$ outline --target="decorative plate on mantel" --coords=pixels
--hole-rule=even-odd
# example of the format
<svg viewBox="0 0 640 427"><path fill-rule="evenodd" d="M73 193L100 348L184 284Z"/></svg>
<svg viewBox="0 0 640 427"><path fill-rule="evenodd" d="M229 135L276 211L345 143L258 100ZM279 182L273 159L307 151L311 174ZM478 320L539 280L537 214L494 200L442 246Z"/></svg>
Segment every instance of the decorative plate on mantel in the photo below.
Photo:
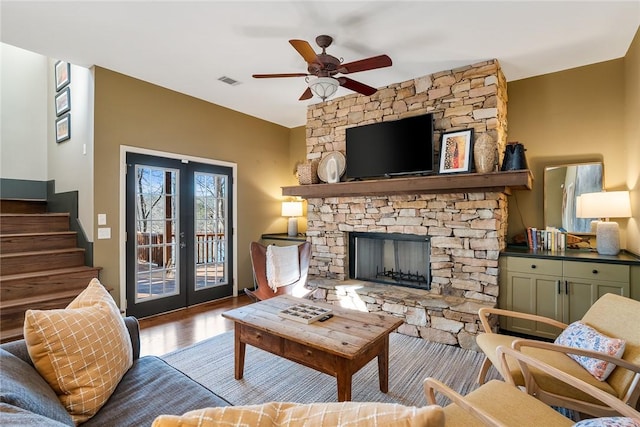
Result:
<svg viewBox="0 0 640 427"><path fill-rule="evenodd" d="M346 161L345 157L340 151L334 151L329 153L319 161L317 173L320 180L326 183L330 182L331 172L331 163L335 163L337 167L337 180L332 182L338 182L346 170Z"/></svg>

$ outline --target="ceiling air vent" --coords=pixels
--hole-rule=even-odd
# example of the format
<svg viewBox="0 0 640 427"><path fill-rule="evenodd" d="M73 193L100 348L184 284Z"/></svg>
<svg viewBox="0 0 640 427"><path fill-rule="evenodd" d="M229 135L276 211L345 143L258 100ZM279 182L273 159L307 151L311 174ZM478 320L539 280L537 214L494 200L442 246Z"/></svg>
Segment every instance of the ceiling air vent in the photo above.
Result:
<svg viewBox="0 0 640 427"><path fill-rule="evenodd" d="M234 86L240 84L240 82L231 78L226 76L221 76L223 77L218 78L218 80L227 84Z"/></svg>

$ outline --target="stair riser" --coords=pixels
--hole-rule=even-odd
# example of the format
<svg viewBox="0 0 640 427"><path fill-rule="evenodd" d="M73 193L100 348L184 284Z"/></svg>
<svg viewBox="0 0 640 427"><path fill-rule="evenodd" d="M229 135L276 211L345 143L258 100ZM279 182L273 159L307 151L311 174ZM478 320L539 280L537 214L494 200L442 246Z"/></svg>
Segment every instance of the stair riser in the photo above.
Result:
<svg viewBox="0 0 640 427"><path fill-rule="evenodd" d="M19 256L3 257L0 264L0 268L2 275L19 274L53 269L70 268L84 265L84 251L80 250L73 250L73 251L49 254L44 255L31 253Z"/></svg>
<svg viewBox="0 0 640 427"><path fill-rule="evenodd" d="M29 306L23 306L13 307L2 311L0 315L0 329L4 331L9 329L18 328L24 325L25 314L26 310L30 309L45 310L65 308L74 298L55 299L36 304L32 304Z"/></svg>
<svg viewBox="0 0 640 427"><path fill-rule="evenodd" d="M0 237L0 247L3 254L11 253L28 252L42 250L63 249L76 247L76 233L68 233L70 234L50 235L28 235L22 236L14 235L10 237Z"/></svg>
<svg viewBox="0 0 640 427"><path fill-rule="evenodd" d="M15 200L5 199L0 201L0 213L11 213L34 214L46 213L47 203L45 200Z"/></svg>
<svg viewBox="0 0 640 427"><path fill-rule="evenodd" d="M73 290L78 290L78 294L85 289L89 282L94 278L98 278L100 269L95 268L84 271L73 273L57 275L47 275L35 277L21 278L10 280L4 280L0 281L0 301L5 302L17 299L31 297L35 295L50 293L55 293Z"/></svg>
<svg viewBox="0 0 640 427"><path fill-rule="evenodd" d="M0 222L0 234L6 234L31 233L64 231L69 231L69 219L68 215L27 215L23 216L3 216Z"/></svg>

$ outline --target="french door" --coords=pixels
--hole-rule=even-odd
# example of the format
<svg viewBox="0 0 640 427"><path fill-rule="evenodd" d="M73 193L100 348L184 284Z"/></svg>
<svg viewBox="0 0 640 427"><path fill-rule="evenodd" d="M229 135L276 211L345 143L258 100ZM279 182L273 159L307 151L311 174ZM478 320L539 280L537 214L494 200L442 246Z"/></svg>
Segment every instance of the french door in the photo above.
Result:
<svg viewBox="0 0 640 427"><path fill-rule="evenodd" d="M127 315L145 317L232 295L233 291L232 184L232 168L227 167L127 152L126 199L126 285Z"/></svg>

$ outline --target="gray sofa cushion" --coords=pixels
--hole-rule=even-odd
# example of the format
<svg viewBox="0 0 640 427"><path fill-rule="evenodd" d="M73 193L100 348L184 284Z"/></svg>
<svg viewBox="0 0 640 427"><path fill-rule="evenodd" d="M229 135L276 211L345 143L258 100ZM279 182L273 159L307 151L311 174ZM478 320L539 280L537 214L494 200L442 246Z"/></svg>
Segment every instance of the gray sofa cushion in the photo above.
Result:
<svg viewBox="0 0 640 427"><path fill-rule="evenodd" d="M155 356L146 356L135 361L133 365L123 378L110 398L97 414L86 422L82 426L150 426L156 417L163 414L180 415L189 411L206 407L225 406L231 406L228 402Z"/></svg>
<svg viewBox="0 0 640 427"><path fill-rule="evenodd" d="M68 425L18 407L13 406L6 403L0 403L0 426L14 427L15 426L26 426L49 427L64 427Z"/></svg>
<svg viewBox="0 0 640 427"><path fill-rule="evenodd" d="M7 351L0 349L0 365L2 369L2 377L0 383L0 402L32 412L67 425L74 425L73 421L53 390L32 366Z"/></svg>

